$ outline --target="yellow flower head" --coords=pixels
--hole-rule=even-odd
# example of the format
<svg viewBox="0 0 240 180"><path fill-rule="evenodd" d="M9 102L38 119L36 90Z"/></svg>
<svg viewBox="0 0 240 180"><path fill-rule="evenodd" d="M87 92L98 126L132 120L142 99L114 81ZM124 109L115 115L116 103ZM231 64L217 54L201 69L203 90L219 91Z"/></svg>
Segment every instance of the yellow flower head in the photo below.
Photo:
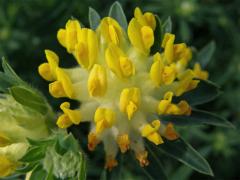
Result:
<svg viewBox="0 0 240 180"><path fill-rule="evenodd" d="M60 44L66 48L67 52L74 56L79 66L72 68L65 68L59 67L59 57L53 52L47 49L46 54L47 62L39 66L39 72L42 77L50 82L49 89L51 95L57 98L65 97L79 101L82 104L77 109L70 109L70 103L65 102L60 105L60 109L64 112L58 117L57 124L60 128L66 128L86 122L91 122L90 132L88 136L88 147L90 151L93 151L99 143L103 142L106 155L106 168L111 169L117 165L116 156L119 150L123 153L129 150L133 150L142 167L150 164L147 158L148 154L145 148L143 138L157 145L164 143L164 138L170 140L174 140L178 138L178 134L174 129L174 124L166 124L155 116L166 115L191 115L191 108L187 101L183 100L175 102L173 97L178 96L197 87L199 81L193 78L207 79L207 75L197 64L193 70L188 68L188 64L192 57L191 50L185 43L175 43L175 35L170 33L165 34L161 43L159 43L159 51L151 55L151 48L155 42L154 35L157 27L156 22L155 15L149 12L143 13L139 8L135 8L134 16L130 21L126 32L115 19L108 17L103 18L95 31L87 28L81 28L80 23L76 20L69 20L66 25L65 29L60 29L57 36ZM9 140L0 135L2 143L8 143Z"/></svg>

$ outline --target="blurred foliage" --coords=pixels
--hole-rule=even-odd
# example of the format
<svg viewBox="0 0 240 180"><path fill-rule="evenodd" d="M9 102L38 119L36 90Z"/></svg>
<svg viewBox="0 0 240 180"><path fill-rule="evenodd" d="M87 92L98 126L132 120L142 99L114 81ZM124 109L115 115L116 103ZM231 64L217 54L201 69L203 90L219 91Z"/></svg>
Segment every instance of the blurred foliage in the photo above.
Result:
<svg viewBox="0 0 240 180"><path fill-rule="evenodd" d="M224 92L218 99L201 107L207 110L213 110L220 115L229 119L232 123L236 125L237 129L227 129L214 127L205 127L189 128L188 131L182 131L183 136L191 142L196 149L200 150L201 154L207 158L213 169L215 177L209 177L201 175L182 165L169 163L169 159L162 159L164 166L172 180L177 179L239 179L238 165L240 162L240 142L239 144L240 133L239 129L240 125L240 53L239 49L240 45L240 0L234 0L145 0L141 1L137 0L120 0L128 19L133 15L134 8L138 6L145 11L151 11L157 14L163 19L171 16L173 23L173 31L176 35L178 42L184 41L198 49L202 48L212 40L216 42L216 50L210 62L205 68L210 71L210 79L219 84ZM43 49L51 49L58 52L62 52L59 57L66 59L64 65L70 66L74 64L72 57L68 56L65 51L57 42L56 37L56 33L59 28L64 26L65 22L71 17L75 17L79 19L83 25L88 26L88 7L90 6L99 12L101 16L105 16L109 8L113 1L105 0L39 0L0 0L0 56L5 56L10 62L13 67L21 77L43 91L55 108L60 103L52 100L47 91L47 84L37 75L37 67L43 60L44 56ZM137 175L138 169L128 163L122 162L124 165L122 171L125 179L139 179L141 175ZM101 168L92 168L92 178L99 174ZM92 157L97 162L102 159L98 157ZM105 172L102 177L108 176ZM102 162L97 163L102 166Z"/></svg>

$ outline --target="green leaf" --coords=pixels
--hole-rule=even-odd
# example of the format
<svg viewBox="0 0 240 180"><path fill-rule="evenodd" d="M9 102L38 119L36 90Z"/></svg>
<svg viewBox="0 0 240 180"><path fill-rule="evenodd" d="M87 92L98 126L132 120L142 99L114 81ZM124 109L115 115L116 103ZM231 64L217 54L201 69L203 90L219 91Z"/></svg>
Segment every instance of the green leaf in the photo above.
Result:
<svg viewBox="0 0 240 180"><path fill-rule="evenodd" d="M191 38L191 31L188 24L187 25L186 21L182 20L181 22L180 20L180 28L179 32L180 30L181 39L185 42L189 42L189 41Z"/></svg>
<svg viewBox="0 0 240 180"><path fill-rule="evenodd" d="M183 180L190 179L191 173L192 175L193 170L187 166L181 165L183 166L181 166L175 170L174 171L174 172L169 179L172 180Z"/></svg>
<svg viewBox="0 0 240 180"><path fill-rule="evenodd" d="M179 138L179 139L172 141L165 140L165 142L160 146L155 146L156 148L156 154L158 149L167 155L181 162L191 168L203 174L207 174L208 175L213 176L213 173L207 161L203 158L201 154L196 151L192 146L183 140L184 139Z"/></svg>
<svg viewBox="0 0 240 180"><path fill-rule="evenodd" d="M224 118L215 114L205 111L201 110L193 109L191 114L190 116L180 115L175 115L163 116L159 117L161 118L163 122L171 122L179 126L183 126L198 125L210 125L219 126L223 127L234 128L233 124L228 121Z"/></svg>
<svg viewBox="0 0 240 180"><path fill-rule="evenodd" d="M14 77L16 80L22 83L24 83L15 72L7 62L5 58L3 56L2 61L2 67L4 71L6 74L6 75Z"/></svg>
<svg viewBox="0 0 240 180"><path fill-rule="evenodd" d="M156 52L160 52L161 48L162 39L161 34L162 36L162 24L160 18L156 15L155 14L156 23L156 27L154 33L154 43L152 47L151 48L151 53L152 55L156 53Z"/></svg>
<svg viewBox="0 0 240 180"><path fill-rule="evenodd" d="M205 46L201 49L197 55L197 61L201 64L202 68L205 68L210 61L215 51L216 47L216 45L214 41L209 42L206 46Z"/></svg>
<svg viewBox="0 0 240 180"><path fill-rule="evenodd" d="M45 178L45 180L55 180L53 173L53 164L50 169Z"/></svg>
<svg viewBox="0 0 240 180"><path fill-rule="evenodd" d="M30 138L27 138L28 143L33 146L46 146L51 144L55 142L55 141L56 140L52 139L47 138L49 139L38 140L34 140Z"/></svg>
<svg viewBox="0 0 240 180"><path fill-rule="evenodd" d="M20 168L15 171L18 173L24 173L24 174L31 171L36 167L38 163L36 162L32 162L34 163L29 163L23 167Z"/></svg>
<svg viewBox="0 0 240 180"><path fill-rule="evenodd" d="M28 180L45 180L46 176L47 176L47 172L44 170L43 169L41 165L39 165L39 166L35 168L31 174L30 179Z"/></svg>
<svg viewBox="0 0 240 180"><path fill-rule="evenodd" d="M100 23L101 18L97 11L94 9L90 7L89 10L88 16L90 25L90 28L96 30L98 26Z"/></svg>
<svg viewBox="0 0 240 180"><path fill-rule="evenodd" d="M213 100L221 94L220 88L217 85L210 81L202 80L201 80L197 88L188 92L184 93L182 96L175 98L174 99L175 102L179 102L181 100L186 100L189 104L193 106L203 104L209 102Z"/></svg>
<svg viewBox="0 0 240 180"><path fill-rule="evenodd" d="M39 112L43 114L44 114L47 112L48 108L47 108L45 99L44 99L39 95L35 92L34 92L30 89L25 88L27 87L19 86L13 86L15 87L11 87L10 90L11 95L13 96L15 100L21 104Z"/></svg>
<svg viewBox="0 0 240 180"><path fill-rule="evenodd" d="M156 179L167 180L168 178L164 171L164 168L160 160L161 159L157 153L150 147L152 146L147 145L147 142L146 144L149 154L148 158L150 163L149 164L149 165L143 168L145 173L146 173L149 178L154 180Z"/></svg>
<svg viewBox="0 0 240 180"><path fill-rule="evenodd" d="M107 180L107 171L108 170L104 169L101 174L100 176L100 180Z"/></svg>
<svg viewBox="0 0 240 180"><path fill-rule="evenodd" d="M45 148L39 147L34 147L30 148L27 152L20 160L22 162L33 162L43 159L45 156Z"/></svg>
<svg viewBox="0 0 240 180"><path fill-rule="evenodd" d="M84 156L85 155L81 153L80 156L80 165L78 175L78 180L86 180L86 173L87 175L86 168L86 160Z"/></svg>
<svg viewBox="0 0 240 180"><path fill-rule="evenodd" d="M127 30L128 25L126 17L124 12L120 3L116 1L116 2L113 3L110 8L109 12L109 16L115 19L116 19L123 29Z"/></svg>
<svg viewBox="0 0 240 180"><path fill-rule="evenodd" d="M172 22L171 17L168 17L164 22L162 25L162 39L164 35L166 33L171 33L172 31Z"/></svg>
<svg viewBox="0 0 240 180"><path fill-rule="evenodd" d="M20 79L11 67L7 62L4 57L3 59L2 57L2 65L4 72L0 72L0 91L4 92L8 92L8 88L15 85L15 86L18 85L26 85L26 83Z"/></svg>

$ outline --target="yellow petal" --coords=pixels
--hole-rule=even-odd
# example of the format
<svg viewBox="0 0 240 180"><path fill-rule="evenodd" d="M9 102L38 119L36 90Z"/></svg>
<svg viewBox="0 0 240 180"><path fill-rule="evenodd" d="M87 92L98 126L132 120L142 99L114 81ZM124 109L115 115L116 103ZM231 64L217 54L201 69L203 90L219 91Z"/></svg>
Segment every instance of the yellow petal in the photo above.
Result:
<svg viewBox="0 0 240 180"><path fill-rule="evenodd" d="M105 52L105 56L106 62L108 66L115 75L119 78L125 78L129 77L135 73L135 69L132 62L128 59L124 53L120 48L113 44L110 44L108 48L107 48Z"/></svg>
<svg viewBox="0 0 240 180"><path fill-rule="evenodd" d="M207 80L209 75L207 71L203 71L201 68L200 64L199 63L195 63L193 71L196 78L202 79L203 80Z"/></svg>
<svg viewBox="0 0 240 180"><path fill-rule="evenodd" d="M133 19L129 22L128 29L128 36L131 43L137 50L146 55L150 52L146 49L142 39L141 25L139 24L135 18L131 18Z"/></svg>
<svg viewBox="0 0 240 180"><path fill-rule="evenodd" d="M45 52L46 58L48 62L51 75L48 76L51 76L55 81L56 77L56 70L58 66L59 62L59 58L57 54L50 50L45 50ZM45 64L45 68L47 68L46 66Z"/></svg>
<svg viewBox="0 0 240 180"><path fill-rule="evenodd" d="M126 88L121 91L119 106L121 111L127 114L129 120L131 120L132 117L139 107L141 98L140 95L140 89L138 88Z"/></svg>
<svg viewBox="0 0 240 180"><path fill-rule="evenodd" d="M136 157L139 162L141 167L144 167L149 165L149 162L147 158L148 156L148 152L146 151L143 151L136 153Z"/></svg>
<svg viewBox="0 0 240 180"><path fill-rule="evenodd" d="M100 32L104 39L107 43L114 43L115 45L119 45L123 42L124 36L123 31L121 27L117 21L110 17L106 17L101 20L99 28L100 30Z"/></svg>
<svg viewBox="0 0 240 180"><path fill-rule="evenodd" d="M119 135L117 139L117 142L122 153L125 153L130 147L130 142L128 134L121 134L123 135Z"/></svg>
<svg viewBox="0 0 240 180"><path fill-rule="evenodd" d="M106 92L107 88L107 79L106 72L105 68L100 65L96 64L95 64L92 69L89 75L88 82L88 89L89 95L95 97L100 96L104 96Z"/></svg>
<svg viewBox="0 0 240 180"><path fill-rule="evenodd" d="M54 81L55 79L51 71L51 69L49 65L49 63L44 63L42 64L38 67L38 71L42 78L43 78L48 81Z"/></svg>
<svg viewBox="0 0 240 180"><path fill-rule="evenodd" d="M154 56L154 62L151 67L150 72L150 77L152 81L153 81L156 86L160 86L162 82L162 78L161 76L163 72L164 65L162 61L160 53L156 53Z"/></svg>
<svg viewBox="0 0 240 180"><path fill-rule="evenodd" d="M95 113L94 118L95 124L96 122L96 133L98 134L100 133L107 128L108 128L112 127L116 120L116 117L115 112L110 109L104 108L98 108Z"/></svg>
<svg viewBox="0 0 240 180"><path fill-rule="evenodd" d="M88 149L91 151L93 151L98 144L100 143L99 139L98 139L96 134L92 132L91 131L88 135Z"/></svg>
<svg viewBox="0 0 240 180"><path fill-rule="evenodd" d="M81 28L80 23L76 20L68 20L68 22L66 24L66 39L65 39L67 51L70 53L71 53L75 50L75 46L77 43L77 34L78 32Z"/></svg>
<svg viewBox="0 0 240 180"><path fill-rule="evenodd" d="M168 123L165 130L164 135L165 138L169 140L175 140L179 138L179 136L175 130L173 124L172 123Z"/></svg>
<svg viewBox="0 0 240 180"><path fill-rule="evenodd" d="M70 108L70 104L69 102L65 102L61 104L60 107L61 109L64 113L65 114L68 116L72 123L78 125L80 122L82 118L81 113L79 110L71 110Z"/></svg>
<svg viewBox="0 0 240 180"><path fill-rule="evenodd" d="M175 64L171 64L170 66L166 66L164 67L161 75L162 79L162 82L167 85L171 84L174 80L176 76L176 68Z"/></svg>
<svg viewBox="0 0 240 180"><path fill-rule="evenodd" d="M96 33L93 30L85 28L82 28L82 29L78 31L78 43L76 44L74 54L79 64L84 68L89 69L96 63L98 55L99 48L98 47L98 41Z"/></svg>
<svg viewBox="0 0 240 180"><path fill-rule="evenodd" d="M169 65L170 64L173 62L174 56L174 45L175 35L168 33L167 32L164 36L163 43L162 41L162 46L164 49L164 57Z"/></svg>
<svg viewBox="0 0 240 180"><path fill-rule="evenodd" d="M63 128L64 129L69 127L73 124L68 115L64 114L60 115L57 121L57 123L56 123L59 128Z"/></svg>
<svg viewBox="0 0 240 180"><path fill-rule="evenodd" d="M57 38L60 44L64 47L66 47L66 30L64 29L59 29L57 33Z"/></svg>
<svg viewBox="0 0 240 180"><path fill-rule="evenodd" d="M56 98L67 97L67 96L64 90L61 82L60 81L56 81L49 84L49 91L52 96Z"/></svg>
<svg viewBox="0 0 240 180"><path fill-rule="evenodd" d="M149 50L152 45L153 45L154 41L154 34L152 29L148 26L143 26L141 29L141 35L142 39L145 49Z"/></svg>
<svg viewBox="0 0 240 180"><path fill-rule="evenodd" d="M72 83L69 77L63 69L59 68L57 68L56 71L58 81L60 81L64 90L64 91L67 96L67 97L72 98L74 98L74 94L73 87Z"/></svg>

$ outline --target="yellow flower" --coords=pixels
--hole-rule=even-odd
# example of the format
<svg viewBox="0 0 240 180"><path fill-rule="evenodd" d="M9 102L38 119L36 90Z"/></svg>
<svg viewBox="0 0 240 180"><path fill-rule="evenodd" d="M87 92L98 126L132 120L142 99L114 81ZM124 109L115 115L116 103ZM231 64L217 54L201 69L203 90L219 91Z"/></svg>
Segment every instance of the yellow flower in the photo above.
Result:
<svg viewBox="0 0 240 180"><path fill-rule="evenodd" d="M161 115L163 114L168 115L190 115L191 113L191 109L187 102L182 100L177 104L175 104L171 103L173 95L173 93L172 92L168 92L164 95L164 99L159 102L158 109L158 114Z"/></svg>
<svg viewBox="0 0 240 180"><path fill-rule="evenodd" d="M134 13L135 17L131 19L131 20L128 27L128 33L129 39L133 46L141 53L145 55L148 55L150 51L150 49L154 42L154 32L156 24L156 22L155 18L153 14L148 12L143 15L140 9L138 8L136 8Z"/></svg>
<svg viewBox="0 0 240 180"><path fill-rule="evenodd" d="M57 121L57 125L61 128L65 128L69 127L73 124L79 125L78 124L80 123L81 119L81 112L78 110L71 110L70 107L70 103L66 102L65 102L63 103L62 103L60 107L64 113L65 114L63 114L59 117Z"/></svg>
<svg viewBox="0 0 240 180"><path fill-rule="evenodd" d="M77 36L78 34L78 41L75 47L75 49L74 54L78 62L83 68L90 69L96 61L98 56L98 41L96 33L92 30L90 29L84 28L80 30L79 29Z"/></svg>
<svg viewBox="0 0 240 180"><path fill-rule="evenodd" d="M195 63L193 71L196 78L204 80L207 80L209 75L207 71L203 71L201 68L200 64L199 63Z"/></svg>
<svg viewBox="0 0 240 180"><path fill-rule="evenodd" d="M158 131L160 127L160 121L158 120L154 120L151 124L151 125L149 124L145 125L142 129L142 136L145 137L152 142L157 145L162 144L163 142L163 141L159 133L158 132Z"/></svg>
<svg viewBox="0 0 240 180"><path fill-rule="evenodd" d="M65 29L60 29L57 34L57 38L61 45L65 47L69 53L73 52L77 43L78 37L77 39L78 33L79 30L80 32L81 28L80 23L76 20L68 20L68 22L66 24Z"/></svg>
<svg viewBox="0 0 240 180"><path fill-rule="evenodd" d="M120 45L122 44L124 39L123 34L124 36L123 31L121 27L117 21L110 17L107 17L103 18L99 26L99 30L105 42L106 41L108 43L112 43L116 45Z"/></svg>
<svg viewBox="0 0 240 180"><path fill-rule="evenodd" d="M65 29L60 29L58 33L58 40L76 60L79 65L73 68L65 68L59 67L59 59L56 54L51 51L50 55L46 55L48 63L39 66L39 74L45 79L51 82L49 86L50 94L55 97L67 97L78 101L82 104L75 109L70 109L70 103L65 102L59 107L63 112L59 117L56 124L61 128L67 128L73 125L77 125L81 122L90 122L91 124L88 136L88 150L93 151L99 143L103 143L106 156L106 162L105 167L111 169L117 165L116 156L119 150L123 153L129 150L133 150L141 166L149 165L148 154L144 145L144 138L155 144L160 146L164 141L163 137L170 141L178 138L178 134L174 129L174 125L154 118L155 116L170 115L191 115L191 107L185 100L175 103L173 100L174 96L179 96L197 87L199 81L193 78L205 78L200 68L196 65L193 71L187 66L192 57L191 49L184 43L175 44L175 34L165 33L163 40L159 45L159 50L162 46L162 51L150 55L150 50L154 42L154 33L156 26L156 20L154 14L148 12L144 13L137 7L134 12L134 16L130 21L126 32L115 19L108 17L102 19L96 31L86 28L81 28L78 21L74 20L70 20L67 24ZM4 139L4 143L9 142Z"/></svg>

